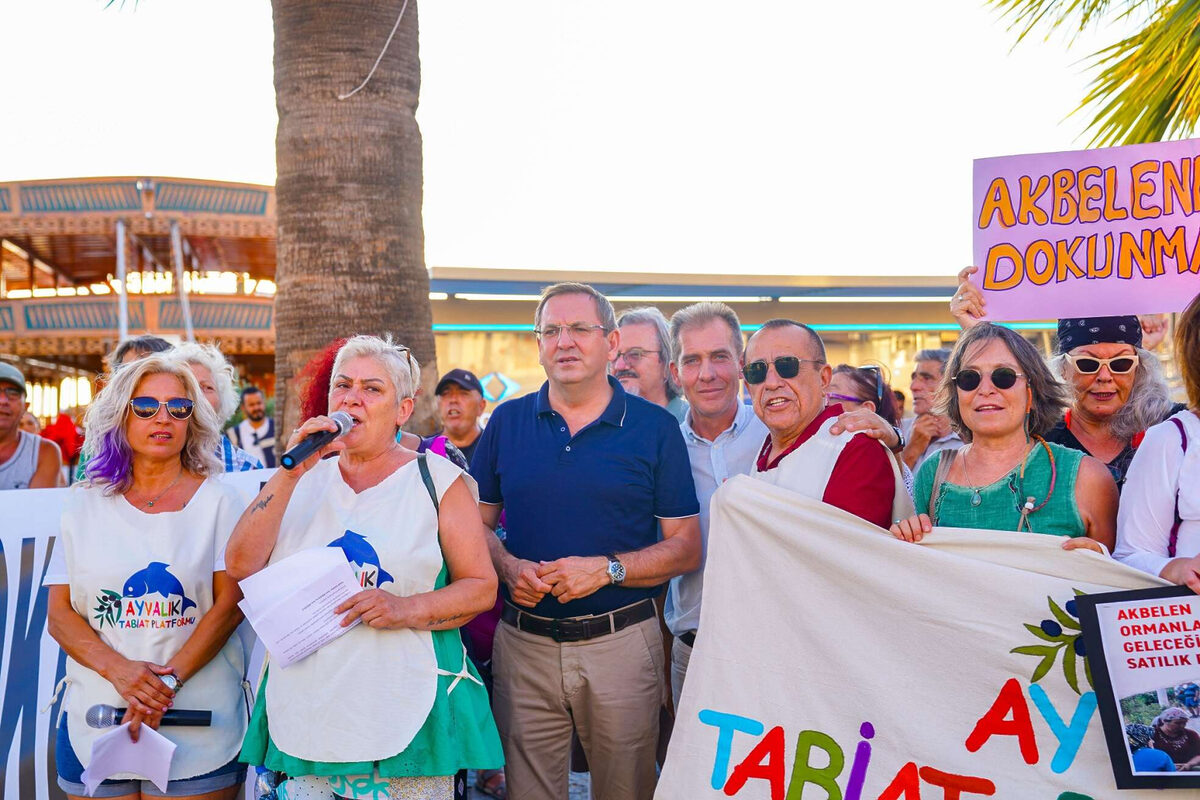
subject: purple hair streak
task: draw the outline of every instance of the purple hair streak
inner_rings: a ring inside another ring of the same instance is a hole
[[[94,482],[106,484],[110,491],[120,492],[126,488],[131,478],[132,452],[124,435],[123,426],[118,426],[107,431],[103,434],[100,445],[85,467],[86,477]]]

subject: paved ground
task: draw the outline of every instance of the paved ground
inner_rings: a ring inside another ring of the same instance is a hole
[[[572,773],[570,775],[570,792],[567,800],[590,800],[590,779],[588,773]],[[467,792],[469,800],[489,800],[486,796],[471,789]],[[470,786],[474,785],[474,773],[470,772],[468,776]]]

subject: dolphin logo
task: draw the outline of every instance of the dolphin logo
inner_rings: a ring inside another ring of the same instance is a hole
[[[376,567],[378,572],[377,585],[381,585],[386,582],[394,582],[393,576],[382,568],[379,558],[375,550],[363,536],[347,529],[343,536],[330,542],[328,546],[341,548],[348,561],[361,567],[370,564]]]
[[[128,598],[142,597],[148,594],[158,594],[166,598],[176,595],[182,598],[182,610],[185,614],[189,608],[195,608],[197,603],[186,597],[181,581],[168,571],[168,564],[161,562],[151,562],[147,567],[134,573],[125,582],[122,595]]]

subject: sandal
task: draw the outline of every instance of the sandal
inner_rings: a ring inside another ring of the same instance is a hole
[[[501,770],[482,770],[477,774],[474,789],[482,794],[497,800],[506,800],[507,796],[505,772]]]

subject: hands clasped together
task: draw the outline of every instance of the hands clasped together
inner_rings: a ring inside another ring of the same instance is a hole
[[[516,558],[503,573],[501,577],[509,588],[513,602],[524,607],[534,607],[549,593],[564,603],[584,597],[611,583],[608,573],[608,559],[602,556],[588,557],[572,556],[546,562],[536,562]]]
[[[142,661],[134,661],[122,658],[105,676],[128,705],[120,724],[130,723],[130,738],[137,742],[142,723],[153,729],[158,728],[164,714],[173,704],[175,693],[158,676],[174,674],[175,668]]]

